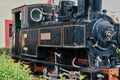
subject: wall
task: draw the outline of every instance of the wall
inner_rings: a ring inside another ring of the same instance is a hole
[[[21,6],[27,4],[25,5],[30,4],[34,4],[43,3],[47,3],[47,0],[0,0],[0,4],[1,2],[0,7],[0,47],[5,47],[5,20],[12,20],[12,16],[11,9]]]

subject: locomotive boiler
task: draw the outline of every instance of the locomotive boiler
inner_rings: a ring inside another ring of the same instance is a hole
[[[101,11],[102,4],[102,0],[78,0],[78,2],[77,6],[76,6],[74,1],[67,0],[63,0],[59,2],[59,5],[41,4],[26,5],[13,9],[12,8],[13,20],[13,45],[12,50],[13,54],[12,57],[16,59],[19,59],[25,61],[29,63],[32,71],[34,72],[38,71],[45,75],[59,78],[59,75],[62,74],[65,76],[66,79],[73,79],[77,80],[77,78],[74,73],[79,74],[80,76],[84,76],[84,80],[118,80],[120,79],[119,64],[119,49],[120,41],[119,26],[118,19],[108,15],[106,10]],[[73,75],[75,76],[71,77],[71,74]]]

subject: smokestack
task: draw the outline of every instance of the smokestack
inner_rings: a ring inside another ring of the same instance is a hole
[[[102,8],[102,0],[93,0],[93,5],[92,10],[95,12],[100,12]]]
[[[83,16],[87,16],[88,12],[89,4],[90,4],[90,0],[78,0],[78,15]]]
[[[88,10],[91,5],[91,8],[92,12],[97,13],[95,12],[100,12],[102,8],[102,0],[78,0],[78,15],[83,16],[85,16],[85,18],[88,14]]]
[[[78,0],[78,14],[80,15],[84,15],[85,13],[85,0]]]

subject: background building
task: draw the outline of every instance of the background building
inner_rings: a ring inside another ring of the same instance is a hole
[[[9,47],[11,44],[8,42],[12,39],[10,39],[11,33],[10,35],[12,24],[12,16],[11,9],[24,5],[32,4],[47,3],[50,1],[48,0],[0,0],[0,4],[1,2],[0,7],[0,47]],[[103,3],[102,8],[105,9],[110,10],[116,12],[117,12],[118,16],[120,16],[120,6],[118,2],[120,1],[118,0],[103,0]],[[61,0],[54,0],[56,5],[57,4],[59,4],[57,3]],[[77,0],[72,0],[76,2],[77,5]]]

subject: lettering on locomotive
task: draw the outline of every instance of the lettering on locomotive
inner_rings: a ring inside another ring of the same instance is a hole
[[[44,40],[50,40],[51,38],[51,33],[41,33],[41,38],[39,39]]]

